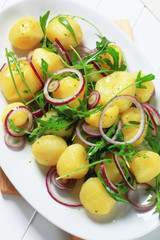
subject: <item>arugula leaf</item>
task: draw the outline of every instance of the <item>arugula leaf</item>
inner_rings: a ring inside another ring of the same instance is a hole
[[[153,151],[159,154],[160,152],[160,143],[159,145],[160,139],[160,135],[159,131],[156,137],[153,137],[151,133],[150,128],[148,128],[147,131],[145,138],[145,140],[146,140]],[[160,129],[159,127],[158,129]]]
[[[41,59],[41,66],[44,80],[44,82],[46,82],[47,76],[46,72],[47,72],[48,67],[48,63],[43,59]]]
[[[99,171],[98,174],[97,174],[103,186],[107,192],[115,201],[120,202],[129,203],[129,201],[123,197],[118,194],[109,187],[107,185],[105,182],[105,181],[101,173]]]
[[[46,32],[46,26],[47,22],[50,12],[49,10],[46,14],[43,15],[45,16],[40,16],[40,23],[42,30],[44,34],[44,37],[42,41],[42,47],[47,47],[46,44],[47,39]]]
[[[147,87],[141,84],[143,83],[151,81],[155,79],[155,75],[151,74],[149,74],[145,76],[141,77],[141,71],[139,71],[137,77],[135,81],[136,83],[136,88],[146,89]]]

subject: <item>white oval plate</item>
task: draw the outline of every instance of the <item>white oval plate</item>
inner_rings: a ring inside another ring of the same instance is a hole
[[[66,231],[82,238],[96,240],[103,240],[107,238],[111,240],[116,239],[122,240],[129,239],[135,239],[146,234],[159,226],[159,221],[158,214],[153,214],[153,211],[143,214],[137,214],[130,206],[123,204],[117,204],[109,215],[101,217],[94,217],[88,213],[82,208],[78,209],[74,209],[63,206],[54,201],[47,192],[45,184],[45,177],[48,169],[38,165],[33,158],[30,149],[30,145],[28,144],[23,151],[17,152],[11,151],[5,146],[3,138],[5,132],[1,123],[0,128],[1,156],[0,161],[2,168],[20,193],[35,209],[54,224]],[[37,18],[37,19],[49,10],[51,11],[50,18],[60,13],[80,16],[86,18],[97,26],[109,40],[115,41],[124,51],[128,64],[128,68],[130,72],[141,70],[145,73],[154,73],[154,69],[151,65],[139,51],[132,41],[131,41],[115,26],[105,18],[95,12],[85,8],[76,2],[63,0],[34,0],[30,1],[25,1],[15,5],[5,10],[0,13],[0,21],[3,25],[0,29],[0,66],[6,61],[4,48],[7,47],[11,50],[13,50],[8,40],[8,31],[17,19],[27,16],[31,16]],[[97,38],[95,29],[89,25],[82,21],[78,20],[82,27],[84,35],[84,44],[91,48],[95,47],[95,41]],[[1,92],[0,94],[0,114],[6,104],[7,104]],[[157,81],[155,81],[156,88],[160,88]],[[156,99],[156,103],[160,105],[160,100]]]

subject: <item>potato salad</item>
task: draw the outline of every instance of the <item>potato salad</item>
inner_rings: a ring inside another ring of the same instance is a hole
[[[6,61],[0,70],[0,84],[1,90],[8,104],[4,109],[1,118],[5,131],[4,141],[8,148],[14,151],[25,151],[25,144],[31,144],[31,151],[36,162],[48,170],[45,183],[48,193],[53,200],[68,207],[83,208],[95,215],[109,214],[118,202],[122,202],[141,213],[147,212],[155,208],[156,213],[160,211],[160,194],[159,190],[160,164],[160,147],[159,143],[160,131],[160,114],[152,105],[152,100],[155,96],[155,90],[153,81],[155,77],[152,73],[143,73],[141,69],[132,73],[127,70],[127,63],[123,51],[114,41],[103,35],[99,29],[87,20],[80,17],[60,14],[56,16],[50,16],[50,10],[44,16],[40,16],[39,20],[32,17],[25,17],[15,22],[9,32],[8,38],[14,48],[15,52],[5,49],[6,55]],[[83,20],[93,28],[97,36],[94,49],[83,44],[83,30],[80,25]],[[136,197],[137,191],[141,196],[145,192],[148,196],[148,203],[140,203]],[[25,55],[19,59],[17,52],[23,53],[25,49]]]

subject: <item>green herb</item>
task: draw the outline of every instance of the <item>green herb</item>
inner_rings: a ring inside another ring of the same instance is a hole
[[[122,127],[127,130],[127,129],[131,129],[135,128],[138,129],[139,127],[127,125],[128,124],[123,124],[123,126]]]
[[[42,41],[42,47],[47,47],[46,44],[47,39],[46,32],[46,26],[47,22],[50,12],[49,10],[44,16],[40,16],[40,23],[42,30],[44,34],[44,37]]]
[[[104,179],[101,173],[99,171],[98,174],[97,174],[103,186],[107,192],[115,201],[120,202],[129,203],[129,201],[123,197],[121,196],[110,188],[111,187],[108,187],[104,180]]]
[[[41,70],[42,68],[44,82],[46,82],[47,76],[46,72],[47,72],[48,67],[48,63],[43,59],[41,59]]]
[[[140,70],[138,74],[135,83],[136,81],[136,88],[146,89],[147,87],[141,84],[143,83],[151,81],[155,79],[155,76],[153,74],[149,74],[145,76],[141,77],[141,72]]]

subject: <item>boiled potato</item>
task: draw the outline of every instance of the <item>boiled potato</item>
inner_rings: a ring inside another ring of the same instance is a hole
[[[122,132],[124,136],[124,141],[127,141],[134,137],[137,133],[139,128],[139,125],[133,124],[129,122],[131,121],[135,121],[140,123],[141,120],[140,113],[139,109],[135,108],[137,107],[132,107],[127,110],[127,111],[122,113],[121,116],[121,118],[123,122],[123,124],[125,124],[129,126],[131,126],[134,128],[124,129],[126,128],[122,127]],[[133,146],[137,146],[141,144],[143,142],[146,135],[148,123],[147,125],[147,119],[146,122],[145,129],[141,137],[134,143],[133,142]]]
[[[16,102],[21,101],[14,86],[13,81],[11,77],[10,72],[8,67],[6,67],[0,76],[1,88],[2,91],[6,99],[10,102]],[[35,94],[41,90],[42,86],[42,85],[37,77],[29,63],[25,61],[21,61],[20,64],[21,71],[23,72],[25,80],[31,90],[33,94]],[[31,94],[26,87],[22,81],[22,80],[18,72],[13,69],[15,69],[15,65],[13,64],[11,64],[12,71],[16,85],[20,93],[24,100],[28,101],[32,99],[33,98]]]
[[[114,97],[117,95],[128,95],[135,96],[136,87],[134,84],[135,81],[133,79],[131,74],[127,72],[117,71],[118,72],[115,72],[106,77],[104,77],[96,82],[95,89],[96,90],[100,93],[100,99],[99,104],[102,105],[106,104],[109,101]],[[114,105],[116,105],[119,107],[119,111],[120,113],[125,111],[131,106],[132,102],[132,101],[125,99],[121,99],[114,102]],[[127,87],[128,87],[128,88],[123,91],[122,91],[122,90]],[[122,92],[120,94],[118,94],[121,90]],[[129,87],[130,85],[133,84],[133,86]]]
[[[27,114],[24,112],[18,112],[14,114],[11,118],[11,120],[15,123],[13,124],[17,127],[20,127],[25,124],[28,118]],[[24,104],[20,102],[14,102],[16,103],[12,103],[6,106],[1,115],[2,124],[4,125],[6,116],[7,116],[10,111],[15,108],[20,106],[24,106]]]
[[[84,207],[90,212],[97,215],[101,215],[109,213],[112,209],[115,203],[115,200],[112,198],[110,196],[106,191],[98,177],[93,177],[95,178],[90,178],[83,184],[81,189],[80,192],[80,200]]]
[[[73,126],[67,130],[67,127],[63,129],[57,131],[53,130],[49,130],[44,133],[46,134],[54,134],[60,137],[70,137],[72,135],[74,128]],[[48,112],[47,111],[46,116],[42,116],[41,120],[46,121],[48,120],[50,116],[58,116],[58,113],[54,110]],[[40,126],[40,124],[37,125]]]
[[[116,106],[112,106],[108,108],[104,115],[102,123],[102,127],[104,128],[108,128],[112,126],[117,119],[119,112],[119,108],[115,105]],[[85,121],[89,124],[95,127],[99,127],[99,120],[101,113],[101,111],[90,115],[89,117],[85,117]],[[95,109],[90,109],[92,110],[88,110],[91,111]]]
[[[137,152],[143,156],[139,156],[135,155],[131,160],[131,162],[129,162],[131,172],[133,173],[139,183],[145,183],[150,181],[160,173],[160,156],[156,153],[151,151],[147,151],[143,150],[144,151]]]
[[[87,154],[84,147],[80,144],[72,144],[65,150],[59,159],[57,165],[57,171],[60,177],[61,176],[71,172],[85,166],[89,164],[89,162],[90,161],[86,160]],[[71,174],[69,174],[63,179],[72,178],[79,179],[84,177],[88,171],[89,169],[89,167],[87,167],[83,169]]]
[[[123,53],[120,47],[114,44],[109,44],[109,47],[112,47],[115,51],[119,53],[119,68],[121,66],[123,57]],[[107,52],[106,54],[100,55],[100,59],[102,59],[102,60],[106,58],[110,60],[112,64],[114,63],[113,60],[112,56]],[[104,64],[100,63],[103,68],[110,69],[110,65],[109,67],[108,64],[105,62]]]
[[[43,59],[46,63],[47,61],[48,67],[47,71],[52,74],[57,71],[63,68],[64,68],[64,66],[59,56],[53,52],[50,51],[42,48],[38,48],[34,50],[32,58],[32,61],[36,69],[43,78],[43,74],[42,71],[40,67],[41,67],[41,59]]]
[[[61,42],[65,49],[70,50],[71,50],[71,46],[73,47],[77,47],[77,43],[79,44],[78,45],[81,43],[82,39],[83,36],[82,31],[80,26],[75,19],[69,17],[65,17],[66,21],[69,23],[73,30],[76,38],[76,40],[76,42],[74,38],[69,30],[62,24],[61,24],[59,20],[60,16],[59,16],[50,21],[47,27],[46,32],[47,37],[50,41],[55,39],[56,38]]]
[[[154,89],[154,85],[152,81],[147,82],[143,83],[142,82],[142,86],[146,86],[148,88],[144,89],[140,88],[136,88],[136,95],[135,95],[137,99],[138,100],[142,103],[149,101],[149,100],[151,97],[153,93]],[[131,74],[133,75],[132,76],[134,80],[136,80],[138,73],[139,72],[135,72]],[[141,77],[143,77],[146,75],[143,73],[141,73]]]
[[[94,66],[89,73],[91,75],[88,76],[88,80],[89,82],[92,81],[96,82],[97,81],[102,78],[102,74],[101,73],[97,73],[97,70]]]
[[[43,136],[39,139],[32,145],[31,150],[34,156],[38,163],[47,166],[55,166],[62,153],[66,150],[67,146],[67,144],[63,138],[52,135],[45,135],[47,136]]]
[[[114,161],[111,163],[104,162],[106,172],[108,177],[113,184],[115,184],[121,181],[122,179],[122,177]],[[97,164],[95,168],[95,172],[98,173],[99,170],[101,173],[101,164]],[[107,153],[105,157],[107,159],[113,159],[113,154],[109,153]]]
[[[40,23],[37,19],[30,17],[26,17],[19,20],[14,24],[9,33],[9,40],[13,46],[18,48],[28,50],[33,48],[43,39],[44,35],[41,28]]]
[[[76,91],[79,86],[79,84],[80,82],[74,78],[73,78],[69,76],[64,78],[59,81],[60,83],[60,87],[53,93],[53,97],[57,99],[61,99],[66,98],[72,95],[74,96],[74,92]],[[80,106],[78,99],[83,100],[84,94],[84,89],[77,98],[76,98],[72,101],[68,103],[71,108],[73,108],[77,105],[78,106]]]

